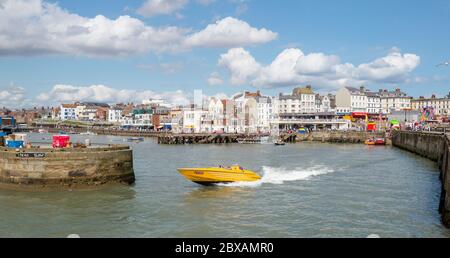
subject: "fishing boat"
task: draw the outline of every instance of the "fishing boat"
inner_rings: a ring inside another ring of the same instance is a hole
[[[177,170],[187,179],[195,183],[208,186],[222,183],[227,184],[227,183],[242,182],[252,182],[260,180],[262,178],[257,173],[243,168],[237,165],[229,167],[222,167],[200,168],[181,168]]]

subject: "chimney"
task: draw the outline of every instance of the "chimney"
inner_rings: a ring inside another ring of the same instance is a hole
[[[259,90],[257,90],[257,96],[261,96],[261,91]]]
[[[397,94],[398,93],[402,90],[398,88],[396,90]]]
[[[311,85],[307,85],[306,88],[308,89],[312,89],[312,86]]]
[[[436,97],[436,95],[434,94],[430,97],[433,99],[437,98]]]
[[[360,93],[365,93],[365,88],[366,87],[362,86],[360,88]]]

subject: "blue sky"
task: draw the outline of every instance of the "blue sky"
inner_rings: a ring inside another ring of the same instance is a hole
[[[0,14],[5,14],[0,20],[0,56],[0,105],[15,105],[50,104],[68,100],[138,101],[145,96],[181,99],[195,89],[202,89],[207,96],[223,93],[229,96],[238,91],[262,89],[264,93],[274,95],[280,92],[288,92],[295,86],[310,84],[320,92],[332,92],[344,85],[356,86],[362,84],[374,90],[381,88],[401,88],[413,96],[437,94],[442,96],[450,92],[450,67],[435,67],[440,63],[450,60],[450,2],[445,0],[421,1],[395,0],[360,1],[354,0],[331,1],[208,0],[88,0],[51,0],[0,0]],[[121,17],[130,16],[126,24],[104,26],[87,35],[82,34],[104,20],[94,18],[99,15],[112,24]],[[131,27],[141,31],[119,41],[121,33]],[[221,30],[232,31],[223,37],[216,37]],[[144,8],[147,1],[154,2],[148,9]],[[151,29],[162,30],[153,35]],[[70,35],[71,30],[79,36]],[[282,64],[269,66],[272,62]]]

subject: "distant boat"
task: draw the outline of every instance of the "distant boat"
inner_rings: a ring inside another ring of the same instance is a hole
[[[132,138],[128,138],[127,141],[130,142],[141,142],[145,140],[144,138],[140,137],[130,137]]]
[[[98,135],[96,133],[89,131],[82,133],[79,134],[82,135]]]
[[[280,140],[274,143],[276,146],[283,146],[287,144],[283,141]]]

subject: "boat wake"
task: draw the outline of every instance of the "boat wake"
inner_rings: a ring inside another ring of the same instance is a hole
[[[258,181],[252,182],[239,182],[227,184],[219,184],[219,186],[234,187],[258,187],[264,184],[283,184],[286,182],[298,181],[302,181],[309,180],[314,177],[327,174],[334,172],[335,171],[324,166],[315,166],[307,169],[299,168],[291,170],[284,168],[279,168],[267,167],[263,167],[263,172],[262,179]]]

